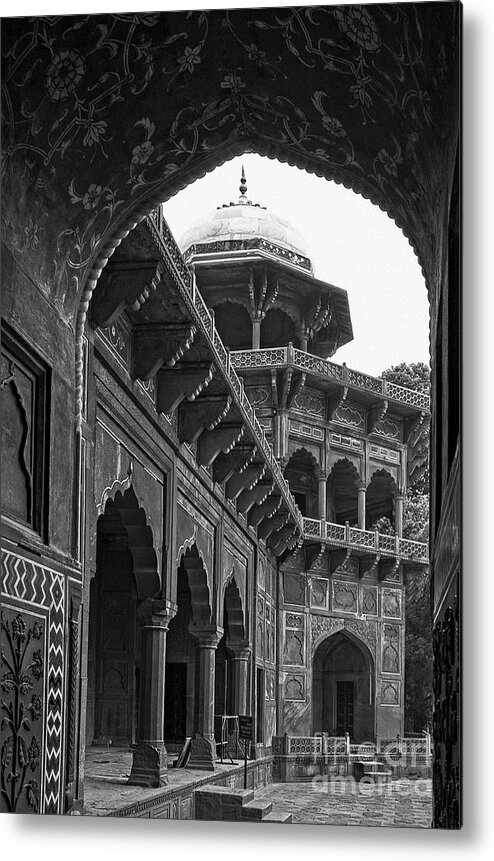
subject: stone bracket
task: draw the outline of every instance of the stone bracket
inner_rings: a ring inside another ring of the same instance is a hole
[[[254,504],[259,504],[263,503],[274,488],[274,482],[270,480],[266,481],[260,481],[250,490],[246,489],[241,492],[237,499],[237,511],[245,515],[250,511]]]
[[[232,396],[227,394],[200,397],[191,402],[182,402],[179,407],[178,435],[181,443],[185,442],[189,444],[195,442],[205,429],[212,430],[219,424],[229,411],[232,401]]]
[[[289,547],[290,543],[294,540],[296,541],[296,525],[291,524],[282,528],[270,536],[269,543],[270,548],[274,554],[274,555],[279,556]]]
[[[218,427],[213,430],[205,430],[198,439],[197,460],[198,464],[204,466],[210,466],[220,453],[228,454],[242,437],[244,430],[244,425],[240,423],[232,424],[221,423]]]
[[[126,262],[120,265],[114,264],[103,269],[90,305],[92,322],[95,327],[107,327],[113,322],[126,305],[136,310],[144,303],[151,293],[157,289],[165,268],[161,261],[149,261],[138,264]]]
[[[328,408],[328,419],[330,422],[333,418],[335,413],[339,407],[343,405],[347,398],[348,392],[348,386],[344,386],[342,390],[339,395],[335,398],[329,399]]]
[[[267,539],[271,534],[284,526],[289,518],[289,512],[285,510],[279,514],[275,514],[261,522],[258,528],[258,537],[262,539]]]
[[[281,496],[274,494],[276,495],[270,495],[265,501],[254,506],[249,513],[249,524],[255,527],[265,519],[272,517],[279,508],[282,501]]]
[[[138,324],[132,331],[131,377],[135,379],[148,380],[152,378],[160,367],[164,365],[171,367],[178,362],[193,343],[196,332],[195,326],[187,324],[159,323]]]
[[[258,463],[251,466],[247,466],[241,473],[236,473],[229,478],[225,486],[225,496],[229,499],[236,499],[243,490],[251,490],[264,475],[268,466],[264,463]]]
[[[365,575],[369,577],[374,577],[379,568],[379,562],[381,557],[378,552],[375,556],[371,557],[366,557],[360,560],[359,567],[359,580]]]
[[[369,434],[372,433],[377,424],[382,421],[386,414],[388,410],[388,400],[382,400],[374,407],[369,410],[367,414],[367,431]]]
[[[426,424],[425,420],[426,416],[425,412],[421,412],[419,415],[411,417],[404,422],[404,443],[413,448],[419,440],[426,427]]]
[[[215,368],[214,363],[181,363],[171,368],[162,368],[158,370],[156,377],[156,407],[158,411],[168,415],[175,411],[183,400],[193,401],[210,383],[214,375]]]
[[[390,559],[382,560],[379,566],[378,575],[379,582],[385,579],[394,580],[396,576],[400,563],[400,558],[396,556],[396,558],[389,560]]]
[[[234,473],[241,472],[252,460],[256,452],[255,445],[237,445],[229,454],[220,453],[213,463],[213,480],[218,483],[223,483],[229,479]]]

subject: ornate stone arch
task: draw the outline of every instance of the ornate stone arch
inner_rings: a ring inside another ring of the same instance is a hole
[[[126,488],[116,486],[114,481],[112,495],[108,496],[102,513],[100,517],[102,522],[110,520],[116,521],[127,537],[129,550],[133,560],[133,569],[138,599],[159,597],[161,589],[161,579],[158,572],[158,562],[156,552],[153,545],[153,535],[152,530],[148,523],[146,513],[140,504],[131,482]]]
[[[228,640],[233,641],[244,641],[246,638],[245,614],[241,596],[236,581],[233,569],[223,585],[220,607],[220,625],[226,632],[226,620],[228,623]],[[227,620],[225,617],[226,610]]]
[[[309,450],[303,445],[298,445],[294,450],[290,452],[288,460],[285,469],[288,468],[291,460],[294,456],[300,453],[307,457],[310,461],[312,465],[315,477],[319,477],[322,473],[322,469],[321,465],[317,460],[313,452]]]
[[[397,494],[402,492],[395,478],[391,472],[383,466],[372,465],[369,471],[368,479],[368,487],[376,475],[388,479],[393,494]]]
[[[180,562],[183,566],[186,574],[191,596],[192,620],[193,624],[202,625],[207,625],[211,624],[211,602],[207,576],[202,557],[195,543],[193,543],[190,548],[185,549],[180,558]]]

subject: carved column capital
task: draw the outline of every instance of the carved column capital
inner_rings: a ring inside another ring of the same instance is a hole
[[[226,644],[228,649],[232,654],[232,660],[248,661],[251,656],[251,645],[249,641],[243,640],[228,640]]]
[[[194,639],[197,647],[202,648],[216,649],[224,631],[221,627],[213,625],[201,625],[191,624],[189,627],[189,632]]]
[[[174,617],[178,609],[177,604],[167,600],[161,599],[144,599],[139,608],[140,627],[151,627],[162,628],[166,631],[172,618]]]

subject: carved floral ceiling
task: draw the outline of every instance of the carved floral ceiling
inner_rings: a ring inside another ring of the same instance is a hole
[[[2,156],[4,240],[65,316],[73,322],[84,281],[99,251],[146,201],[153,205],[228,158],[251,148],[346,184],[386,209],[413,243],[430,281],[436,277],[442,252],[439,242],[454,162],[457,132],[457,2],[418,3],[154,13],[3,19]]]

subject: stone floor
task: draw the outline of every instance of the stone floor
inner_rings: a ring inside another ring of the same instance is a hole
[[[272,801],[274,814],[292,813],[292,823],[422,828],[429,828],[432,815],[432,780],[403,778],[382,786],[365,783],[358,784],[351,778],[337,778],[332,782],[330,778],[316,777],[311,783],[273,783],[255,791],[255,801]],[[158,798],[190,785],[199,786],[211,780],[211,773],[187,769],[176,770],[171,767],[176,754],[171,755],[169,765],[169,785],[164,789],[145,789],[126,785],[131,765],[131,755],[128,750],[92,748],[86,758],[85,807],[89,815],[104,816],[144,798]],[[216,763],[215,775],[232,773],[242,767]]]
[[[255,793],[255,800],[270,800],[273,804],[273,811],[280,813],[292,813],[292,823],[421,828],[429,828],[432,815],[432,782],[428,779],[408,779],[394,780],[384,787],[371,784],[357,784],[351,779],[331,783],[320,778],[313,783],[274,783]]]
[[[168,767],[169,782],[166,788],[148,789],[127,785],[132,763],[132,755],[128,749],[109,748],[88,748],[85,763],[85,788],[84,807],[88,815],[106,816],[118,809],[123,808],[143,799],[157,799],[172,793],[187,786],[199,785],[211,779],[212,773],[193,769],[174,769],[172,765],[177,753],[169,756]],[[220,773],[228,774],[239,768],[226,763],[222,765],[218,762],[215,771],[216,776]]]

